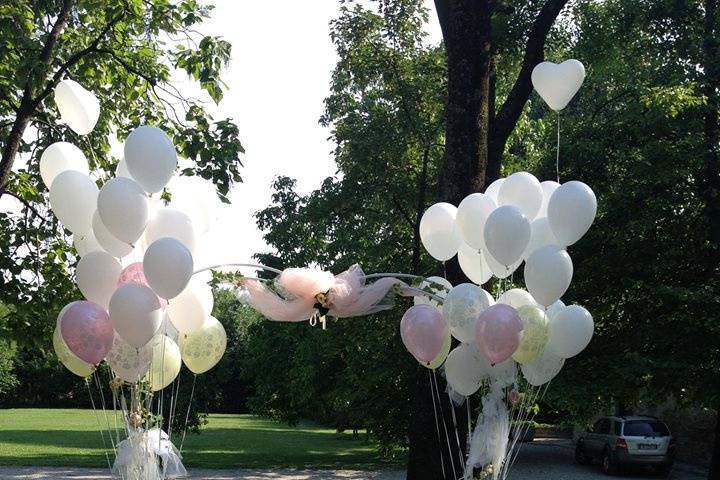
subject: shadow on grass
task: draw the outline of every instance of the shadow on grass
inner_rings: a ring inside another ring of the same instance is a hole
[[[188,434],[185,440],[183,455],[186,466],[193,468],[251,468],[354,469],[365,470],[397,467],[399,463],[380,459],[373,444],[362,438],[355,439],[349,434],[336,434],[330,431],[321,431],[252,427],[242,428],[212,428],[205,430],[199,435]],[[49,431],[3,430],[0,439],[0,465],[21,466],[25,465],[107,467],[106,452],[112,464],[114,457],[107,430],[104,433],[104,444],[99,431],[53,430]],[[173,442],[179,447],[182,435],[173,435]],[[125,437],[120,431],[120,440]]]

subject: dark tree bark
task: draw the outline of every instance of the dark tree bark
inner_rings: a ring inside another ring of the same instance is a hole
[[[715,437],[712,454],[712,458],[708,478],[710,480],[720,480],[720,406],[718,406],[716,410],[717,417],[716,422],[715,433]]]
[[[22,137],[35,110],[44,97],[33,97],[36,86],[35,83],[45,75],[52,62],[52,53],[58,40],[68,23],[74,2],[73,0],[64,0],[61,9],[40,53],[38,70],[29,75],[24,87],[19,107],[9,135],[5,142],[0,160],[0,196],[2,196],[16,156],[20,147]]]
[[[510,93],[501,107],[496,107],[495,82],[498,53],[494,45],[491,30],[494,0],[435,0],[447,56],[448,80],[445,152],[439,180],[439,199],[456,205],[468,194],[484,190],[487,182],[499,177],[504,150],[509,137],[515,127],[532,90],[530,75],[533,68],[544,59],[544,48],[547,36],[556,18],[568,0],[547,0],[540,10],[528,35],[521,70]],[[438,449],[448,451],[443,431],[439,442],[433,415],[427,372],[418,372],[411,405],[410,428],[410,449],[407,476],[408,480],[442,479]],[[467,281],[455,259],[445,265],[448,280],[454,284]],[[467,431],[465,407],[455,411],[460,429],[460,451],[464,457]],[[458,452],[454,451],[444,458],[446,472],[449,472],[449,462],[457,460]],[[446,394],[443,400],[443,413],[446,419],[452,418]],[[444,381],[440,380],[440,392],[444,391]],[[453,430],[450,444],[455,446]]]
[[[40,104],[51,94],[68,70],[89,54],[108,53],[98,48],[99,44],[123,17],[125,12],[118,14],[110,20],[88,46],[76,52],[57,68],[50,78],[46,80],[53,64],[53,53],[61,35],[68,23],[75,3],[75,0],[64,0],[54,25],[48,35],[38,59],[38,68],[29,75],[24,87],[19,106],[10,133],[3,146],[0,158],[0,198],[4,192],[25,131]]]
[[[709,275],[715,275],[717,266],[720,261],[720,154],[718,150],[720,146],[720,96],[717,92],[720,88],[720,44],[718,20],[718,0],[705,0],[704,5],[705,16],[704,23],[703,56],[703,69],[704,73],[703,92],[706,99],[706,108],[704,118],[703,159],[703,170],[700,177],[699,186],[699,193],[704,202],[705,214],[709,228],[709,237],[712,247],[712,257],[708,263],[711,267]],[[720,480],[720,405],[717,410],[717,415],[714,444],[708,479],[713,480]]]

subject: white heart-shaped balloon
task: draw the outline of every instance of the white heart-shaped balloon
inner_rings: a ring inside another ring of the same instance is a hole
[[[558,111],[564,109],[580,88],[585,78],[585,69],[583,65],[580,61],[573,59],[564,61],[560,64],[545,61],[540,63],[533,69],[531,77],[532,83],[535,89],[552,110]]]

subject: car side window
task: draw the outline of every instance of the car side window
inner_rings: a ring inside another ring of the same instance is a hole
[[[620,436],[621,434],[622,425],[620,422],[614,421],[613,424],[613,428],[614,434]]]
[[[608,419],[601,419],[596,423],[594,432],[601,434],[609,434],[610,432],[610,420]]]
[[[601,430],[601,425],[603,421],[603,419],[599,419],[601,420],[596,421],[592,429],[592,432],[595,433],[601,433],[600,428]]]

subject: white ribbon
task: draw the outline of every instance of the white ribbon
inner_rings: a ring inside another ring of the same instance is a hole
[[[170,440],[166,432],[156,428],[148,431],[142,430],[132,430],[128,438],[117,445],[117,456],[112,470],[113,476],[127,480],[161,480],[186,477],[187,472],[181,461],[181,455]]]

